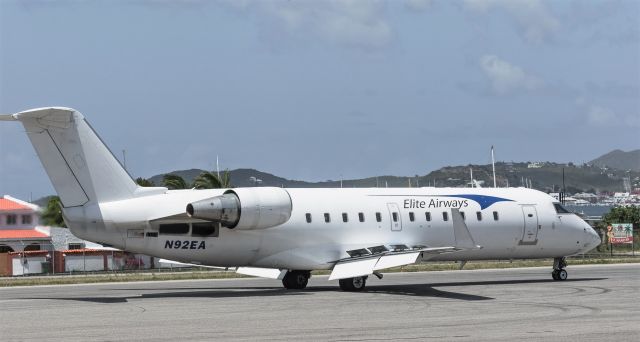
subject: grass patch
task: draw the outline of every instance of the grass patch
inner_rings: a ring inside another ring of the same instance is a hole
[[[204,271],[195,270],[191,271],[171,272],[164,271],[156,272],[126,273],[112,273],[77,275],[36,276],[16,277],[0,277],[0,287],[50,285],[117,282],[153,281],[208,279],[246,278],[250,276],[238,274],[233,271],[209,270]],[[500,269],[524,267],[552,267],[553,259],[541,259],[539,260],[487,261],[470,261],[464,266],[463,270],[486,269]],[[386,269],[381,273],[437,271],[448,271],[460,269],[460,264],[453,262],[427,262]],[[640,263],[640,258],[627,257],[607,258],[585,258],[577,257],[568,259],[569,266],[575,265],[630,263]],[[315,275],[327,275],[331,271],[325,270],[311,272]]]

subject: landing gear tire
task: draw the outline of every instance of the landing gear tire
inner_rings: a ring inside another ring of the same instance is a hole
[[[364,277],[358,277],[342,279],[339,280],[339,285],[341,289],[341,290],[351,292],[359,292],[364,290],[365,289],[367,277],[363,276]]]
[[[567,271],[565,269],[566,265],[567,267],[566,258],[562,257],[560,258],[555,258],[554,261],[554,269],[552,273],[552,276],[553,280],[559,281],[563,281],[567,279],[568,275]]]
[[[310,271],[288,271],[282,280],[283,286],[287,289],[303,289],[307,287],[308,281],[311,276]]]
[[[566,280],[568,276],[568,274],[566,270],[562,269],[558,271],[558,280]]]

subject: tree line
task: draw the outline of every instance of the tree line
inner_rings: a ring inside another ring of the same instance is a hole
[[[233,187],[230,180],[230,175],[228,169],[219,176],[217,172],[211,171],[205,171],[196,177],[192,183],[187,182],[184,178],[173,174],[167,174],[163,176],[162,185],[170,190],[185,189],[206,189],[229,188]],[[43,211],[41,218],[44,225],[60,227],[66,227],[62,214],[60,198],[57,196],[51,196],[48,201],[46,206]],[[135,181],[139,186],[146,187],[150,187],[157,186],[151,181],[139,176]]]
[[[217,172],[211,171],[204,171],[194,179],[192,183],[187,182],[183,177],[173,174],[164,174],[161,185],[171,190],[186,189],[205,189],[228,188],[233,187],[230,180],[230,174],[228,170],[226,170],[219,176]],[[137,177],[136,182],[137,184],[144,187],[150,187],[157,186],[151,181],[141,177]]]

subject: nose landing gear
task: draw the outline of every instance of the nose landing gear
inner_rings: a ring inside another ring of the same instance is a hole
[[[555,258],[553,267],[552,276],[553,280],[559,281],[566,280],[568,276],[567,270],[566,272],[565,268],[567,265],[565,257],[561,257],[559,258]]]

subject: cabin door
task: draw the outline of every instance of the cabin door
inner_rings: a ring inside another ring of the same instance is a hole
[[[401,231],[402,229],[402,221],[398,204],[396,203],[389,203],[387,204],[390,216],[391,230],[394,231]]]
[[[523,235],[521,240],[521,244],[536,244],[539,227],[538,218],[536,209],[534,205],[523,205],[522,208],[524,219]]]

